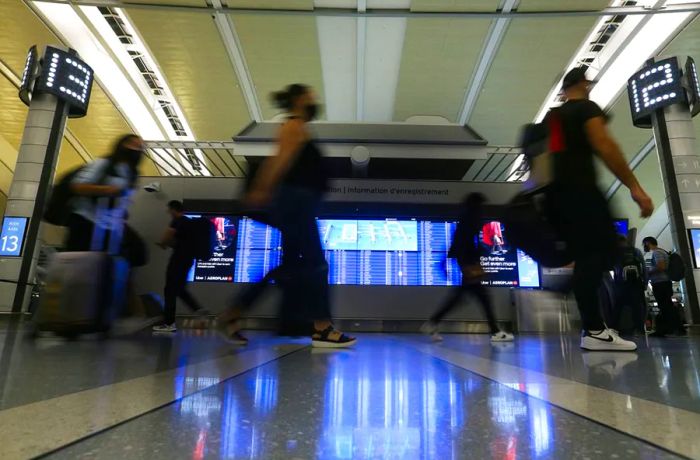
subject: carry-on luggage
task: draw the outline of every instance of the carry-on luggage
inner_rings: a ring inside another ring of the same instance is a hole
[[[100,199],[99,202],[90,251],[80,252],[62,252],[54,255],[49,265],[45,287],[35,319],[35,332],[52,332],[63,337],[74,338],[81,334],[108,332],[114,320],[122,310],[126,301],[126,297],[129,268],[128,262],[119,255],[124,224],[122,203],[126,200],[118,200],[116,205],[110,205],[114,200]]]

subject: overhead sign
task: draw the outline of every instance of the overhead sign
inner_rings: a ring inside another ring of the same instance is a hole
[[[4,217],[3,221],[2,230],[0,236],[0,256],[11,257],[21,257],[23,246],[28,221],[28,217]]]
[[[19,95],[20,99],[27,105],[29,105],[31,101],[32,88],[38,64],[38,54],[36,45],[33,45],[29,50],[25,62],[25,67],[23,71],[21,83],[20,82]]]
[[[65,101],[70,105],[69,116],[74,117],[84,116],[87,112],[94,76],[92,68],[74,54],[47,45],[44,56],[41,73],[37,82],[35,89],[50,93]]]
[[[681,71],[676,57],[672,57],[648,65],[636,72],[628,81],[628,93],[633,122],[636,127],[651,128],[651,114],[657,110],[678,103],[686,101],[686,96],[681,79]]]

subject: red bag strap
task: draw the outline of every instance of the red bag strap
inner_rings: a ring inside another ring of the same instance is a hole
[[[557,110],[552,110],[548,117],[549,139],[549,153],[555,153],[564,152],[566,149],[566,145],[563,127],[561,117]]]

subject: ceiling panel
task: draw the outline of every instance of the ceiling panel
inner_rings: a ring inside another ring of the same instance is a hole
[[[492,21],[481,19],[408,19],[401,64],[396,99],[394,121],[404,121],[413,115],[429,115],[442,116],[453,122],[457,120],[465,92],[480,52],[484,38]]]
[[[411,12],[493,12],[497,10],[500,0],[413,0],[411,3]]]
[[[568,18],[538,18],[516,19],[512,21],[492,65],[472,116],[468,123],[493,145],[514,145],[520,126],[533,120],[543,101],[572,56],[595,22],[596,18]]]
[[[131,9],[129,15],[154,56],[197,139],[214,140],[224,140],[228,139],[248,124],[250,119],[234,70],[214,22],[210,16],[195,13],[147,11]]]
[[[610,0],[529,0],[521,0],[517,9],[522,12],[545,11],[598,11],[609,6]]]
[[[322,78],[321,62],[316,23],[316,18],[308,16],[259,15],[234,15],[234,21],[262,110],[265,118],[269,119],[279,112],[271,103],[269,96],[271,92],[279,90],[292,83],[301,83],[311,85],[319,96],[324,94]],[[355,55],[346,57],[355,60]]]
[[[27,107],[19,100],[16,87],[5,78],[0,75],[0,135],[13,147],[15,151],[13,156],[9,157],[3,155],[2,161],[8,166],[13,169],[16,161],[16,152],[19,147],[27,113]]]

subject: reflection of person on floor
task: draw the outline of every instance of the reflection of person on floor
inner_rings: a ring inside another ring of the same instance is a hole
[[[184,208],[182,203],[178,201],[171,201],[168,205],[168,211],[172,219],[170,225],[164,234],[159,244],[163,249],[169,247],[173,248],[166,272],[166,282],[164,290],[164,323],[153,327],[154,332],[165,333],[173,333],[177,331],[176,322],[176,301],[178,297],[184,301],[186,305],[201,316],[208,314],[188,291],[186,287],[188,274],[195,261],[194,248],[188,236],[190,220],[184,214]]]
[[[501,223],[496,221],[491,221],[482,227],[483,242],[490,248],[490,253],[493,255],[500,255],[506,252],[503,249],[504,242]]]
[[[483,213],[483,205],[486,200],[482,194],[472,193],[465,198],[461,205],[459,220],[448,255],[448,257],[457,259],[459,265],[462,272],[462,285],[455,288],[441,308],[437,311],[423,327],[423,331],[432,335],[434,340],[441,340],[438,329],[439,322],[458,305],[460,300],[465,293],[471,294],[480,304],[488,322],[492,341],[497,342],[513,341],[513,335],[500,330],[494,316],[490,297],[485,286],[481,282],[484,276],[484,272],[480,264],[479,252],[473,243],[475,237],[480,229]]]
[[[216,217],[211,220],[216,230],[216,235],[218,243],[217,249],[222,250],[226,248],[225,218],[221,217]]]

